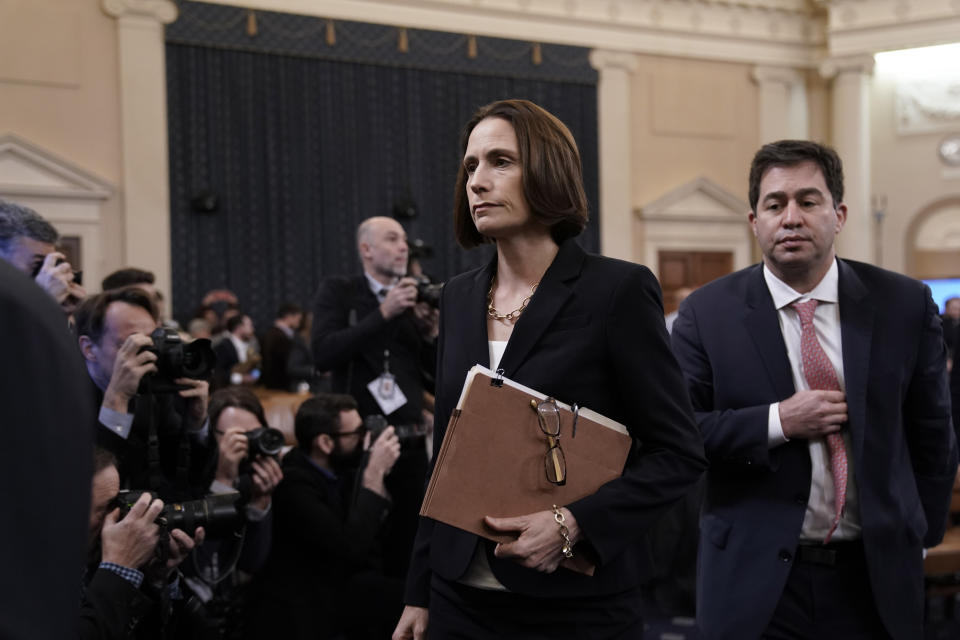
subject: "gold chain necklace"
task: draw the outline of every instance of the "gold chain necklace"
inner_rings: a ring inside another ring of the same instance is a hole
[[[487,312],[488,316],[497,321],[515,322],[527,306],[530,300],[534,294],[540,281],[535,282],[531,287],[530,294],[525,297],[518,308],[506,314],[502,314],[493,306],[493,293],[496,283],[496,278],[494,277],[491,283],[487,298],[488,302]]]

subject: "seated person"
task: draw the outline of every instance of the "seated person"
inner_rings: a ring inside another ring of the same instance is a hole
[[[296,413],[295,430],[298,445],[283,458],[284,477],[274,494],[274,543],[272,553],[256,591],[258,633],[291,640],[310,638],[387,638],[402,607],[402,582],[379,572],[379,537],[392,503],[383,483],[400,454],[400,443],[390,426],[371,444],[353,398],[345,395],[323,394],[306,400]]]
[[[169,393],[144,393],[143,378],[157,374],[157,354],[145,348],[154,345],[150,335],[157,327],[157,314],[151,298],[138,287],[127,287],[93,296],[83,301],[74,313],[80,349],[89,375],[97,409],[96,442],[117,456],[122,487],[155,491],[164,500],[186,499],[203,494],[202,473],[210,453],[206,445],[205,421],[208,397],[208,383],[204,380],[181,378],[173,380],[184,389]]]
[[[90,562],[83,572],[79,637],[83,640],[123,637],[128,638],[166,637],[173,626],[171,618],[174,602],[180,600],[178,566],[190,551],[203,540],[204,530],[198,527],[193,538],[180,529],[173,529],[164,537],[155,521],[163,508],[163,502],[144,493],[122,518],[115,503],[120,484],[115,457],[105,449],[97,448],[94,453],[94,474],[92,480],[89,536]],[[165,560],[158,559],[158,545],[169,545]]]
[[[217,453],[211,471],[213,479],[209,487],[210,494],[239,494],[243,517],[236,528],[221,532],[209,531],[205,545],[195,550],[190,562],[185,565],[186,583],[194,600],[189,609],[198,613],[189,620],[190,627],[200,637],[239,637],[243,630],[243,615],[231,615],[245,609],[246,587],[252,577],[263,565],[270,550],[272,537],[271,495],[283,476],[280,466],[274,457],[256,448],[259,438],[252,442],[248,436],[262,434],[268,427],[261,404],[251,390],[241,387],[231,387],[214,392],[210,400],[209,419]],[[276,433],[281,445],[283,435]],[[207,635],[199,634],[201,628]]]

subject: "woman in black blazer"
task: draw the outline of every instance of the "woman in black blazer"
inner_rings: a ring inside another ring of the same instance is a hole
[[[584,229],[588,217],[579,153],[570,132],[558,119],[528,100],[506,100],[482,107],[465,127],[455,206],[455,225],[458,242],[467,249],[489,241],[496,245],[497,255],[486,267],[452,278],[443,289],[437,377],[435,451],[439,450],[450,414],[456,404],[468,369],[478,363],[503,371],[505,376],[569,404],[576,402],[625,424],[636,443],[621,477],[586,498],[560,508],[513,518],[486,518],[490,527],[516,535],[515,542],[496,545],[458,529],[422,518],[407,583],[406,607],[393,638],[640,638],[640,537],[653,521],[693,486],[707,465],[683,380],[667,341],[659,286],[649,270],[636,264],[586,254],[572,239]],[[588,556],[598,565],[594,576],[587,576],[558,568],[565,550]],[[564,519],[565,538],[555,518]]]

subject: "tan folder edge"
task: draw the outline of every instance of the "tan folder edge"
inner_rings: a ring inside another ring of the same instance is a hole
[[[544,395],[493,373],[478,364],[468,372],[458,407],[451,416],[419,514],[497,542],[509,542],[515,537],[494,532],[483,523],[484,516],[511,517],[552,509],[552,505],[564,506],[596,492],[600,486],[620,476],[631,447],[631,438],[623,425],[587,409],[580,409],[575,439],[572,433],[572,413],[568,405],[558,402],[561,412],[560,442],[566,461],[566,485],[556,486],[546,480],[544,460],[548,445],[530,400],[543,401]],[[563,561],[562,567],[590,575],[595,571],[592,563],[574,547],[574,558]]]

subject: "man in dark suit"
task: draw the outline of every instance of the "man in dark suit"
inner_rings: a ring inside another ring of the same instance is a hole
[[[254,363],[259,356],[251,351],[251,343],[254,333],[254,326],[249,316],[245,314],[239,314],[228,319],[226,323],[226,334],[224,338],[215,344],[213,348],[217,359],[214,372],[213,385],[214,389],[220,389],[232,384],[253,384],[258,380],[259,372],[254,368]]]
[[[274,548],[252,600],[260,613],[253,617],[254,637],[276,637],[288,639],[342,638],[345,630],[348,638],[385,638],[401,609],[402,581],[383,577],[379,567],[383,524],[391,507],[384,481],[400,454],[400,443],[390,427],[370,446],[367,465],[355,479],[356,465],[363,456],[365,430],[352,397],[338,394],[321,394],[305,401],[298,410],[294,424],[298,446],[283,457],[283,479],[274,493]]]
[[[393,425],[421,425],[424,390],[431,391],[425,380],[432,375],[435,364],[436,311],[417,303],[416,280],[407,276],[408,250],[405,231],[397,221],[384,217],[373,217],[362,222],[357,231],[357,245],[364,273],[355,277],[337,276],[324,278],[315,299],[312,344],[316,365],[320,371],[333,371],[332,388],[335,392],[348,393],[356,399],[361,416],[383,413]],[[378,381],[372,393],[368,384]]]
[[[303,319],[303,311],[300,306],[292,303],[284,303],[278,310],[274,323],[264,334],[261,344],[262,358],[262,382],[265,388],[287,391],[294,391],[299,380],[293,378],[289,369],[290,356],[297,338],[296,332],[300,329]]]
[[[941,541],[958,457],[951,423],[941,324],[928,289],[912,279],[869,265],[836,258],[834,242],[846,219],[841,163],[834,150],[804,141],[783,141],[764,146],[755,156],[750,173],[750,223],[762,251],[764,262],[703,286],[683,303],[673,331],[673,346],[683,369],[710,460],[701,524],[698,617],[705,638],[893,638],[908,640],[922,637],[923,587],[922,550]]]
[[[364,274],[356,276],[336,276],[323,279],[315,299],[312,344],[316,368],[321,371],[332,371],[332,391],[355,397],[361,417],[381,413],[404,437],[404,452],[389,480],[388,487],[395,502],[388,539],[391,547],[385,555],[396,566],[388,567],[388,573],[402,577],[405,573],[417,524],[417,519],[427,468],[423,436],[408,437],[411,433],[423,434],[425,392],[431,392],[436,358],[437,310],[417,301],[417,281],[407,276],[408,252],[406,234],[398,221],[384,217],[372,217],[361,223],[357,231],[357,246]]]

